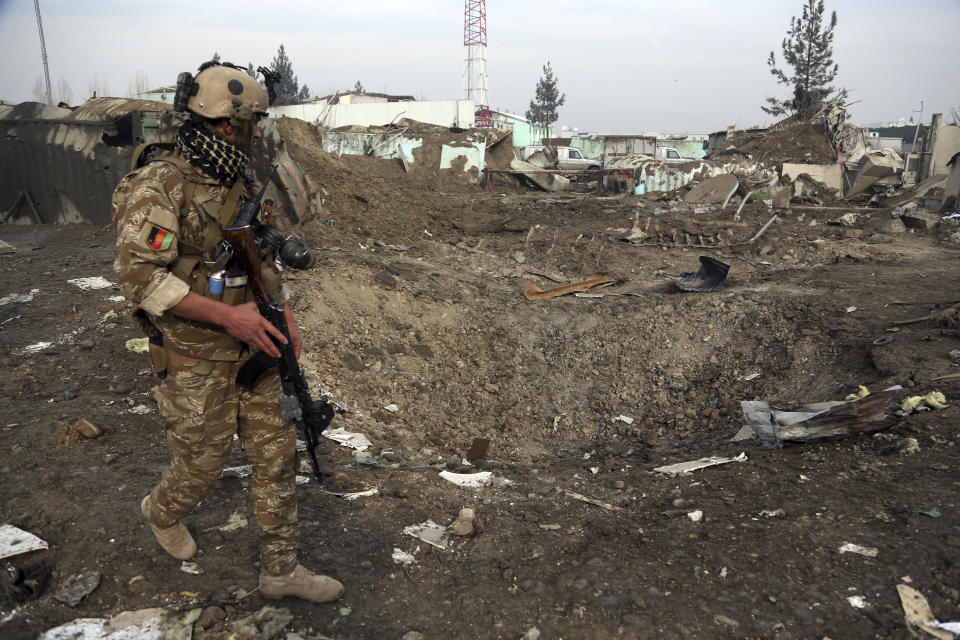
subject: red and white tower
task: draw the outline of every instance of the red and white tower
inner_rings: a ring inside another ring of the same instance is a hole
[[[475,127],[491,127],[491,121],[489,105],[487,62],[486,52],[487,44],[487,20],[485,0],[465,0],[464,41],[466,56],[463,77],[463,95],[465,99],[472,99],[475,105]]]

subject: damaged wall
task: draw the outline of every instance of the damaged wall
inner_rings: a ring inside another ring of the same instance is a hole
[[[472,100],[452,100],[448,101],[427,101],[336,104],[332,105],[320,104],[287,105],[269,108],[269,113],[276,117],[284,116],[297,118],[316,125],[331,129],[354,125],[366,127],[385,125],[404,118],[445,127],[470,128],[474,123],[474,105]]]

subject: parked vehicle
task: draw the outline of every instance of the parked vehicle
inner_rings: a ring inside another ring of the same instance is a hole
[[[556,152],[558,168],[566,170],[591,169],[598,169],[602,168],[603,164],[602,160],[589,158],[585,157],[580,149],[564,146],[549,147]],[[538,151],[542,151],[548,148],[542,145],[530,145],[522,148],[522,159],[526,160],[532,155]]]
[[[683,157],[675,147],[656,147],[655,158],[663,161],[668,167],[679,167],[689,162],[694,162],[694,159]]]

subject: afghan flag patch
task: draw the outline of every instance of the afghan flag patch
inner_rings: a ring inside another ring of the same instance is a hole
[[[147,244],[154,250],[161,251],[169,248],[174,238],[174,233],[154,225],[151,228],[147,237]]]

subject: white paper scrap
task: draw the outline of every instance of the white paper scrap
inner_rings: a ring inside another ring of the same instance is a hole
[[[111,282],[102,277],[96,276],[98,277],[92,277],[72,279],[67,281],[70,284],[72,284],[83,290],[93,290],[102,289],[114,286],[114,283]]]
[[[929,626],[940,629],[945,630],[954,634],[955,635],[960,635],[960,622],[945,622],[934,621],[926,623],[928,627]]]
[[[840,547],[839,552],[841,554],[848,553],[852,553],[870,557],[876,557],[878,554],[878,548],[865,547],[851,543],[846,543]]]
[[[441,471],[440,477],[458,486],[469,488],[479,488],[490,484],[492,480],[492,472],[486,471],[467,474],[459,474],[446,471]]]
[[[446,549],[449,542],[446,528],[433,522],[432,520],[428,520],[422,524],[409,525],[403,529],[403,533],[410,535],[439,548]]]
[[[413,555],[398,548],[393,548],[392,558],[395,563],[405,566],[409,566],[417,561]]]
[[[702,521],[703,515],[703,510],[695,510],[697,511],[689,512],[687,515],[690,520],[694,522],[698,522]]]
[[[48,549],[48,544],[38,537],[30,533],[8,524],[0,525],[0,559],[35,551]]]
[[[634,419],[631,417],[624,415],[619,415],[613,420],[615,421],[619,421],[629,425],[633,423]]]
[[[656,468],[653,471],[661,473],[672,474],[676,474],[685,473],[713,466],[725,464],[733,462],[744,462],[748,459],[744,451],[736,457],[712,457],[702,458],[698,460],[674,464]]]
[[[867,599],[863,596],[851,596],[847,598],[848,603],[855,608],[862,609],[867,606]]]
[[[360,433],[347,432],[342,426],[336,429],[329,429],[323,432],[322,435],[341,444],[341,446],[355,449],[359,451],[364,451],[372,445],[369,439],[364,435]]]

